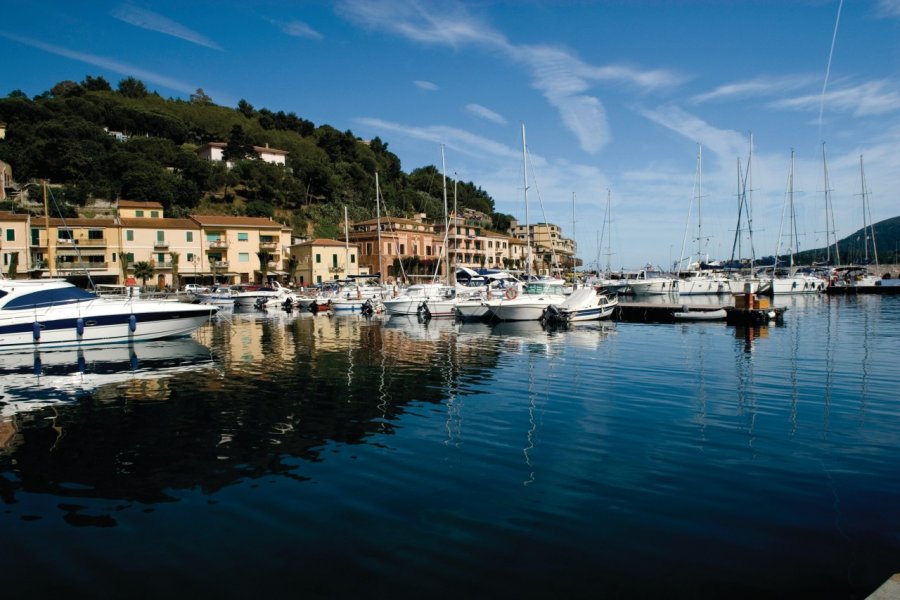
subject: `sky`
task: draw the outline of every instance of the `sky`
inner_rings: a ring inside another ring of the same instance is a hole
[[[648,264],[665,267],[699,251],[713,260],[732,258],[738,219],[739,173],[747,174],[755,256],[824,246],[827,238],[826,197],[830,195],[837,236],[842,238],[864,226],[864,197],[873,222],[900,215],[900,0],[725,0],[491,1],[339,0],[334,2],[269,0],[134,1],[2,0],[0,96],[18,89],[33,97],[60,81],[103,75],[113,86],[132,75],[164,97],[188,98],[199,87],[218,105],[235,107],[241,98],[258,108],[283,111],[369,139],[379,136],[400,159],[405,172],[433,164],[454,178],[478,185],[494,198],[496,209],[527,223],[552,222],[577,242],[578,256],[590,266],[633,268]],[[787,234],[792,197],[798,239],[793,243]],[[749,236],[741,234],[740,255],[749,256]],[[523,131],[527,149],[527,189],[524,176]]]

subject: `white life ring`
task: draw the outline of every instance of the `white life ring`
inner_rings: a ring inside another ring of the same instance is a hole
[[[508,287],[505,293],[506,298],[510,300],[515,299],[517,296],[518,290],[514,287]]]

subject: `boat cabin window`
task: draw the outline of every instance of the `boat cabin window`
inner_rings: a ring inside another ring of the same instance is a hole
[[[18,310],[42,308],[59,305],[88,301],[96,299],[95,295],[85,290],[74,287],[61,288],[46,290],[40,290],[11,299],[3,308],[5,310]]]

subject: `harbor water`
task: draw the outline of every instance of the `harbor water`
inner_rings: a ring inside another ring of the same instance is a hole
[[[548,330],[539,323],[463,324],[439,320],[251,312],[222,315],[189,338],[108,348],[0,355],[0,576],[5,597],[157,598],[162,597],[366,597],[751,598],[774,597],[864,598],[900,568],[900,298],[811,296],[776,300],[788,308],[782,325],[751,329],[710,322],[663,324],[595,322]]]

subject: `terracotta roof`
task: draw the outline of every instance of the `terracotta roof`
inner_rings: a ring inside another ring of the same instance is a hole
[[[259,153],[265,152],[273,154],[288,154],[288,151],[271,147],[259,146],[253,146],[254,151]],[[215,148],[221,148],[223,149],[228,146],[226,142],[209,142],[202,145],[196,150],[199,151],[206,147]]]
[[[181,218],[120,218],[120,222],[123,227],[134,228],[144,228],[157,229],[161,228],[182,229],[188,229],[195,230],[199,229],[199,225],[191,219]]]
[[[148,201],[140,201],[122,200],[118,200],[117,203],[118,208],[148,208],[161,209],[163,208],[162,204],[158,202]]]
[[[399,223],[416,225],[420,225],[426,227],[434,227],[433,223],[417,221],[411,219],[399,218],[390,218],[384,217],[379,220],[383,223]],[[378,218],[354,223],[353,225],[377,225],[379,221]]]
[[[241,226],[265,228],[276,228],[281,229],[286,227],[281,223],[268,218],[219,215],[191,215],[191,219],[200,225],[206,227],[220,226],[227,227]]]
[[[115,219],[99,218],[89,219],[91,218],[66,218],[65,220],[58,218],[49,218],[50,227],[92,227],[96,228],[107,227],[117,227],[118,223]],[[42,218],[36,218],[32,221],[34,225],[43,226],[46,221]]]
[[[16,213],[5,211],[0,211],[0,221],[12,222],[19,221],[24,222],[28,220],[28,214]]]

